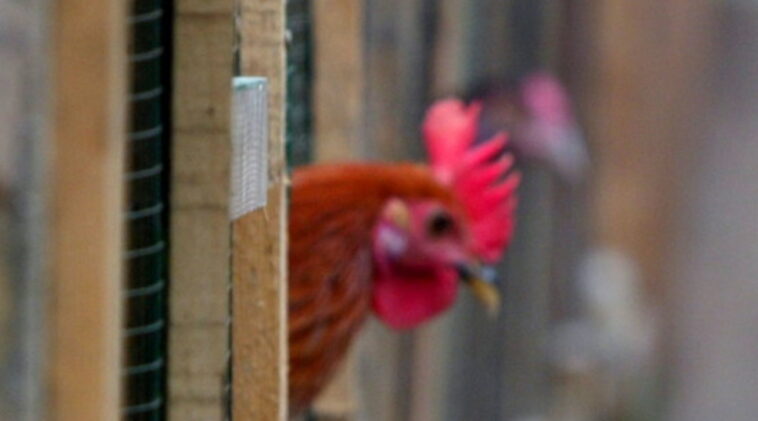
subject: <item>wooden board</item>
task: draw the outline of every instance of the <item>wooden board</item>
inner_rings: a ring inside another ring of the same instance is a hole
[[[363,34],[364,8],[363,1],[353,0],[321,0],[312,2],[313,6],[314,49],[314,94],[313,108],[315,116],[314,145],[316,161],[341,161],[353,159],[360,154],[360,140],[364,135],[363,130],[364,112],[363,108],[365,88],[364,81],[364,38]]]
[[[314,88],[313,111],[315,116],[314,139],[315,161],[320,162],[357,160],[362,152],[361,140],[364,136],[364,118],[365,72],[363,56],[364,50],[364,1],[348,0],[313,0],[314,56]],[[347,420],[355,417],[358,406],[358,397],[356,393],[356,358],[354,349],[331,383],[314,404],[314,409],[318,416],[327,420]]]
[[[52,41],[49,32],[50,25],[49,4],[48,0],[36,0],[22,3],[9,0],[0,0],[0,89],[3,93],[0,97],[0,412],[2,420],[23,421],[39,421],[45,412],[47,401],[45,367],[47,332],[46,327],[49,277],[48,273],[47,212],[43,211],[48,199],[47,154],[49,147],[50,113],[50,62],[49,47]]]
[[[672,258],[667,261],[672,283],[666,310],[673,351],[670,368],[670,398],[667,417],[671,421],[698,420],[750,420],[758,411],[754,381],[758,366],[756,352],[755,331],[758,309],[755,305],[758,244],[755,240],[758,223],[758,191],[755,181],[758,177],[758,119],[758,36],[758,5],[754,2],[721,2],[691,1],[680,22],[688,27],[687,45],[688,55],[700,55],[707,60],[685,69],[694,89],[684,91],[682,99],[698,105],[688,120],[693,123],[685,140],[678,161],[684,167],[680,200],[678,204]]]
[[[287,293],[286,240],[286,206],[284,136],[285,52],[285,9],[283,0],[242,0],[240,6],[240,62],[243,75],[267,77],[269,90],[268,124],[269,180],[268,204],[265,208],[248,213],[233,222],[233,335],[233,416],[235,420],[254,421],[273,421],[287,419],[287,334],[286,297]]]
[[[503,305],[500,318],[488,318],[466,288],[462,288],[457,304],[448,314],[416,331],[413,346],[412,400],[408,419],[416,421],[472,419],[514,419],[541,412],[548,400],[548,391],[543,380],[546,370],[543,360],[544,342],[549,329],[550,267],[552,263],[552,252],[549,241],[555,221],[551,215],[554,206],[552,181],[545,171],[530,165],[523,166],[525,180],[521,187],[517,234],[499,271]],[[534,44],[549,46],[549,42],[541,37],[541,1],[523,2],[495,0],[472,2],[446,0],[438,3],[436,29],[432,42],[434,66],[429,81],[433,97],[458,95],[485,78],[506,76],[513,66],[531,64],[542,56]]]
[[[229,297],[230,269],[229,265],[231,225],[229,219],[230,171],[230,124],[231,82],[233,63],[232,46],[234,42],[233,14],[235,2],[231,0],[218,0],[199,2],[192,0],[178,0],[176,4],[174,33],[173,110],[171,199],[170,318],[169,338],[168,419],[174,421],[222,421],[226,414],[225,385],[228,381],[230,301]]]
[[[61,0],[56,6],[53,32],[54,108],[52,171],[50,175],[52,194],[51,212],[52,290],[50,325],[51,370],[49,419],[57,421],[114,421],[119,419],[119,377],[121,338],[121,255],[123,188],[123,152],[125,132],[126,64],[126,8],[123,2],[108,0],[93,3],[85,0]]]
[[[365,61],[364,117],[365,135],[360,139],[363,157],[380,161],[405,161],[423,156],[419,125],[425,111],[428,92],[426,78],[431,71],[431,51],[426,44],[428,20],[435,3],[415,0],[396,0],[388,1],[366,0],[364,5]],[[411,334],[400,334],[379,323],[368,323],[357,343],[360,380],[360,395],[361,410],[358,418],[379,421],[408,419],[414,397],[414,387],[411,383],[414,339]]]
[[[697,75],[687,70],[701,64],[702,49],[687,47],[702,32],[687,19],[702,19],[701,2],[683,0],[661,4],[653,0],[630,2],[614,0],[598,8],[595,29],[598,41],[595,61],[590,68],[598,69],[590,87],[587,112],[589,133],[597,142],[597,170],[594,176],[597,192],[594,202],[596,217],[594,230],[598,243],[618,248],[637,262],[652,297],[660,297],[664,289],[663,270],[666,259],[666,239],[671,236],[672,210],[678,189],[678,147],[688,141],[681,136],[693,123],[687,116],[696,102],[686,100],[691,91],[700,89],[692,82]]]

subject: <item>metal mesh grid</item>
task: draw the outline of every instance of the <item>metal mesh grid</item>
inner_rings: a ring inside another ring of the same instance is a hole
[[[133,0],[130,21],[131,30],[130,61],[131,66],[130,123],[127,170],[128,208],[125,215],[127,226],[127,250],[125,254],[127,273],[124,297],[127,310],[124,337],[126,349],[124,374],[126,387],[123,415],[128,421],[155,421],[164,419],[166,308],[167,247],[166,238],[166,187],[165,183],[166,155],[167,93],[165,88],[167,56],[164,41],[167,27],[166,0]]]
[[[267,151],[268,125],[266,104],[268,100],[267,79],[258,77],[236,77],[233,82],[232,133],[232,178],[230,212],[232,221],[255,209],[265,206],[267,202],[268,182],[267,184],[268,170]]]

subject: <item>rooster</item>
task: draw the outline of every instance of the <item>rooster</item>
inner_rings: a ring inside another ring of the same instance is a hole
[[[409,329],[426,322],[450,308],[456,298],[459,284],[467,285],[491,312],[499,307],[499,297],[494,285],[482,278],[482,264],[495,262],[501,257],[513,234],[515,222],[516,192],[521,177],[513,168],[513,156],[502,153],[507,143],[506,134],[499,133],[482,142],[475,143],[482,106],[451,99],[439,102],[430,109],[422,128],[430,160],[430,166],[411,164],[351,164],[302,167],[293,173],[289,233],[291,240],[289,252],[289,390],[290,412],[294,415],[304,410],[327,383],[366,319],[372,313],[392,329]]]
[[[511,135],[510,147],[519,160],[527,160],[542,164],[553,170],[560,178],[571,184],[576,184],[582,181],[589,166],[590,158],[581,130],[576,120],[570,96],[558,79],[546,72],[539,70],[515,76],[481,82],[466,94],[467,99],[482,104],[477,141],[487,140],[494,133],[505,130]]]

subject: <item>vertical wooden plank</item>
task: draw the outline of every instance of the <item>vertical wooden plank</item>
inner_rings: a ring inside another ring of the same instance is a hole
[[[426,29],[432,4],[421,0],[394,0],[388,1],[366,0],[366,50],[365,54],[366,68],[365,122],[366,127],[364,147],[367,156],[373,159],[402,160],[423,155],[423,146],[419,139],[419,123],[424,115],[428,92],[426,80],[430,72],[431,50],[427,48]]]
[[[664,317],[654,322],[670,319],[664,300],[672,278],[666,273],[669,262],[673,227],[679,217],[674,211],[682,186],[681,167],[687,152],[695,148],[691,134],[700,130],[703,120],[692,113],[703,99],[698,97],[708,85],[700,79],[705,75],[703,56],[708,38],[707,1],[677,0],[663,3],[652,0],[629,2],[615,0],[596,5],[591,18],[596,51],[587,69],[597,69],[589,82],[585,106],[588,134],[594,139],[597,165],[593,178],[594,196],[590,204],[593,214],[593,240],[598,246],[611,248],[629,258],[639,272],[646,303],[660,305]],[[638,394],[621,396],[616,404],[621,409],[626,405],[641,413],[660,412],[656,395],[663,387],[653,373],[638,370],[625,386]],[[664,365],[665,346],[672,336],[667,334],[659,337],[654,361],[645,361],[659,370]]]
[[[487,317],[463,290],[454,311],[437,325],[422,329],[417,336],[414,370],[414,406],[411,420],[518,419],[536,416],[544,412],[550,394],[546,384],[545,345],[550,327],[550,270],[552,254],[550,239],[553,229],[554,188],[550,175],[536,166],[521,162],[525,180],[520,189],[520,210],[516,237],[506,255],[506,262],[500,265],[500,286],[504,308],[496,320]],[[543,25],[546,4],[534,1],[485,1],[469,3],[449,0],[441,3],[435,46],[435,60],[453,62],[437,68],[432,83],[439,95],[462,91],[485,78],[504,78],[517,69],[524,70],[540,65],[545,55],[541,47],[545,43]]]
[[[671,172],[676,168],[679,142],[684,142],[682,132],[693,124],[687,119],[695,102],[686,100],[689,89],[698,90],[692,82],[695,75],[687,70],[700,65],[699,56],[703,51],[687,47],[690,40],[700,39],[691,32],[704,33],[688,21],[688,17],[699,18],[699,2],[680,1],[664,3],[649,0],[634,2],[608,1],[598,9],[596,62],[591,64],[599,70],[593,84],[589,86],[592,108],[587,110],[589,134],[597,141],[596,195],[593,204],[597,218],[594,229],[598,243],[616,247],[628,254],[639,264],[644,279],[653,296],[661,297],[666,241],[670,236],[672,209],[678,182]]]
[[[431,51],[428,44],[429,30],[435,3],[422,0],[407,1],[403,0],[384,1],[366,0],[365,5],[365,135],[363,141],[364,155],[371,159],[394,161],[417,158],[423,155],[419,128],[427,103],[428,90],[427,77],[432,72]],[[358,342],[361,391],[362,419],[385,421],[407,419],[412,410],[413,400],[412,372],[414,339],[412,334],[395,332],[378,323],[369,323]]]
[[[173,421],[222,421],[226,414],[224,389],[229,361],[230,273],[229,265],[231,225],[229,220],[230,174],[230,113],[234,34],[233,22],[235,2],[231,0],[218,0],[199,2],[192,0],[178,0],[175,5],[174,66],[171,207],[171,257],[168,406],[168,418]]]
[[[313,9],[314,47],[314,93],[313,109],[315,117],[314,138],[315,160],[320,162],[345,161],[358,158],[361,153],[361,141],[363,137],[365,78],[364,60],[364,0],[311,0]],[[332,420],[345,420],[354,419],[357,410],[356,377],[356,357],[354,349],[331,383],[314,404],[315,410],[320,417]]]
[[[364,26],[364,2],[360,0],[312,0],[315,43],[315,73],[314,82],[315,92],[314,103],[315,125],[315,157],[317,161],[347,160],[356,157],[360,150],[360,139],[363,135],[364,103]]]
[[[47,402],[45,370],[46,366],[48,330],[46,324],[49,280],[48,265],[48,214],[44,208],[48,204],[47,173],[50,125],[50,43],[50,3],[46,0],[38,0],[22,3],[6,0],[0,0],[0,87],[0,98],[0,412],[2,420],[25,421],[42,421]]]
[[[690,100],[702,96],[701,106],[693,120],[702,121],[691,130],[680,159],[687,164],[678,207],[672,259],[668,260],[672,285],[667,308],[673,342],[670,374],[671,394],[668,416],[671,421],[751,420],[758,411],[755,383],[758,366],[757,349],[758,291],[758,244],[755,239],[758,234],[758,183],[758,119],[758,38],[758,4],[752,2],[726,1],[699,6],[713,9],[706,14],[690,9],[689,14],[699,28],[710,28],[705,33],[712,44],[704,46],[697,33],[691,33],[688,47],[700,50],[710,46],[710,65],[694,67],[701,89],[686,92]]]
[[[431,93],[436,97],[449,95],[460,90],[461,84],[465,79],[466,65],[465,61],[466,45],[466,31],[461,16],[466,16],[466,0],[440,0],[436,11],[435,34],[434,42],[431,47],[433,64],[429,75],[430,77]]]
[[[461,329],[463,310],[472,307],[469,303],[460,303],[466,299],[464,290],[454,308],[440,319],[418,329],[414,335],[412,387],[414,391],[408,420],[417,421],[425,421],[459,419],[460,415],[456,411],[460,409],[459,398],[453,396],[447,391],[466,379],[454,378],[461,375],[454,370],[460,354],[461,341],[457,331]],[[430,100],[457,94],[465,89],[465,85],[470,78],[471,67],[468,58],[471,54],[469,47],[471,35],[470,24],[474,8],[490,2],[478,2],[474,4],[461,0],[442,0],[437,3],[435,11],[434,36],[430,46],[432,66],[428,74]],[[499,42],[492,42],[490,50],[505,55],[507,51]],[[507,8],[501,7],[497,9],[498,16]],[[483,21],[478,23],[484,27],[489,22]],[[504,31],[505,26],[499,26],[499,30]],[[498,32],[489,34],[494,38]],[[485,28],[480,32],[488,32]]]
[[[269,123],[268,127],[269,177],[268,203],[266,207],[243,216],[233,222],[233,268],[233,417],[239,420],[262,421],[285,420],[287,416],[287,371],[286,296],[287,292],[286,241],[286,209],[284,137],[285,51],[285,13],[284,0],[242,0],[240,12],[240,59],[242,74],[267,77],[269,89]]]
[[[403,104],[398,91],[401,77],[400,51],[401,47],[398,27],[401,1],[386,1],[366,0],[365,5],[365,53],[366,66],[365,123],[366,137],[362,146],[365,154],[370,159],[395,160],[407,158],[401,134]],[[386,421],[402,419],[402,405],[399,400],[403,387],[398,378],[402,343],[401,338],[379,323],[373,322],[367,324],[356,346],[359,351],[359,368],[363,400],[363,415],[370,421]]]
[[[112,1],[61,0],[56,7],[54,38],[54,111],[52,172],[50,180],[52,191],[52,295],[50,316],[51,336],[51,395],[49,419],[57,421],[105,421],[118,419],[121,310],[121,295],[122,167],[125,128],[126,46],[125,37],[126,11],[124,2]]]
[[[346,421],[355,420],[358,415],[360,399],[357,389],[357,355],[355,346],[349,353],[333,378],[325,389],[313,404],[313,410],[320,421]]]

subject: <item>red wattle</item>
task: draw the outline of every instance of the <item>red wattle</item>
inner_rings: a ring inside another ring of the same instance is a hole
[[[452,270],[439,270],[430,273],[428,277],[408,276],[409,277],[385,275],[377,277],[374,282],[372,303],[376,315],[386,324],[395,329],[407,329],[417,326],[450,307],[454,302],[457,295],[458,285],[457,274]]]

